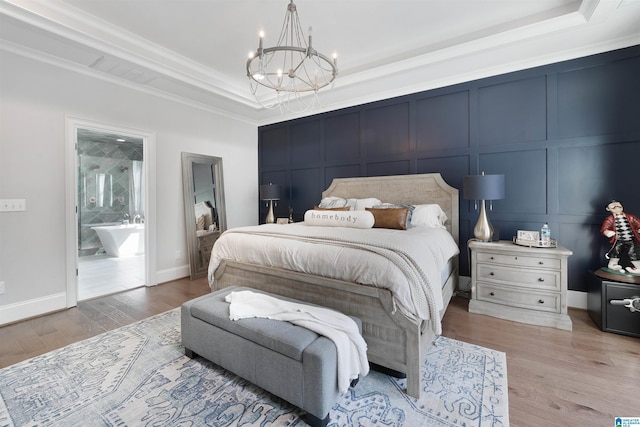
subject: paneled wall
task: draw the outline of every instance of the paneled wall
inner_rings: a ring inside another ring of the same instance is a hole
[[[506,174],[506,199],[494,202],[489,215],[501,238],[510,240],[518,229],[537,230],[548,221],[554,238],[575,253],[569,260],[569,289],[585,290],[586,271],[604,266],[608,242],[598,231],[606,215],[605,206],[610,199],[622,200],[627,212],[640,214],[640,45],[626,49],[437,89],[261,127],[259,131],[259,182],[280,184],[286,191],[276,209],[276,216],[288,216],[288,207],[292,207],[296,221],[320,199],[321,192],[337,177],[394,175],[439,172],[450,185],[461,189],[463,176],[480,172]],[[467,244],[478,215],[473,203],[460,199],[461,274],[469,276]],[[261,204],[261,219],[266,215],[265,205]]]

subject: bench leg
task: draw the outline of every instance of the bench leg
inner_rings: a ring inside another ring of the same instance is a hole
[[[197,354],[192,351],[192,350],[185,347],[185,355],[188,357],[193,359],[193,358],[197,357]]]
[[[306,423],[310,425],[308,426],[315,427],[325,427],[329,424],[330,418],[329,414],[323,419],[319,419],[319,418],[311,414],[307,413],[304,418]]]

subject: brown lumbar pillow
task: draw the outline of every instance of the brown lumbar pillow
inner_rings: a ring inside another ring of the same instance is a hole
[[[367,211],[371,212],[374,216],[375,222],[373,228],[384,228],[406,230],[407,228],[407,221],[409,212],[409,208],[366,208]]]

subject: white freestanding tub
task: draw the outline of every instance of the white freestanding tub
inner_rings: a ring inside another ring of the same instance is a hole
[[[91,227],[97,234],[106,253],[111,256],[118,257],[126,257],[144,254],[145,241],[144,234],[144,224],[118,225]]]

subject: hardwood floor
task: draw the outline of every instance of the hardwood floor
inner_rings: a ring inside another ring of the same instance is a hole
[[[505,352],[507,356],[510,416],[510,426],[615,426],[614,417],[640,417],[640,339],[604,332],[598,329],[586,310],[568,309],[573,323],[573,332],[513,322],[467,312],[468,300],[458,297],[451,302],[443,320],[443,335],[463,341]]]
[[[67,345],[134,322],[179,306],[186,301],[210,292],[206,277],[193,281],[186,278],[152,287],[143,287],[99,298],[79,302],[77,307],[24,321],[0,328],[0,368],[4,367]]]
[[[456,296],[449,306],[443,322],[443,335],[460,340],[505,352],[507,357],[510,415],[510,426],[615,426],[614,418],[618,416],[640,417],[640,339],[602,332],[595,325],[584,310],[570,309],[573,326],[572,332],[512,322],[467,312],[468,300]],[[75,308],[28,320],[0,328],[0,368],[29,358],[179,306],[185,301],[210,292],[205,278],[193,281],[183,279],[149,288],[141,288],[101,298],[82,302]]]

